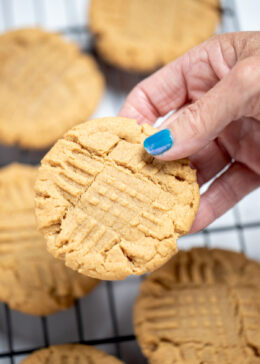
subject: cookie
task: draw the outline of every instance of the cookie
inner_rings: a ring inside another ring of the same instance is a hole
[[[222,250],[208,250],[201,247],[187,252],[182,251],[163,267],[146,278],[141,287],[141,291],[136,303],[134,317],[136,334],[143,352],[151,364],[199,364],[203,363],[222,364],[255,364],[260,363],[260,284],[259,280],[260,272],[260,264],[247,259],[243,254]]]
[[[122,279],[132,274],[139,275],[157,268],[166,262],[177,250],[176,241],[178,237],[188,232],[194,219],[199,203],[199,190],[196,180],[196,171],[191,169],[188,160],[169,162],[158,161],[146,153],[143,147],[143,140],[156,131],[151,126],[145,125],[140,126],[132,119],[116,117],[91,120],[72,129],[60,139],[43,159],[36,185],[36,212],[39,227],[46,239],[49,251],[56,257],[65,260],[66,265],[86,275],[101,279]]]
[[[51,363],[60,364],[74,363],[81,364],[123,364],[123,362],[112,356],[102,351],[90,346],[84,345],[79,345],[68,344],[64,345],[60,345],[52,346],[48,348],[39,350],[30,355],[21,362],[23,364],[53,364]]]
[[[22,29],[8,32],[0,36],[0,141],[6,144],[16,144],[28,148],[45,148],[52,144],[68,130],[73,126],[86,120],[94,111],[101,97],[104,86],[103,77],[97,67],[95,60],[90,56],[81,53],[76,46],[68,42],[59,35],[35,28],[30,29]]]
[[[83,296],[97,284],[96,280],[81,275],[66,267],[63,262],[54,258],[47,252],[45,243],[41,234],[37,231],[34,210],[34,185],[38,168],[19,164],[14,164],[0,170],[0,198],[1,202],[0,209],[0,300],[8,303],[10,307],[25,313],[36,315],[46,315],[72,306],[76,298]]]
[[[131,70],[141,72],[147,72],[166,64],[183,54],[191,48],[210,37],[214,32],[219,19],[219,0],[130,0],[92,0],[90,10],[90,27],[96,36],[96,46],[99,53],[104,59],[112,64],[127,70]]]

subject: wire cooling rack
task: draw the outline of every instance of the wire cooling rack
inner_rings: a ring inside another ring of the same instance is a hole
[[[0,303],[0,364],[9,364],[18,363],[32,351],[53,344],[58,344],[71,342],[95,345],[109,353],[116,355],[127,363],[143,364],[147,362],[142,356],[134,337],[132,319],[132,309],[140,282],[140,277],[134,277],[121,282],[103,282],[90,294],[77,302],[73,308],[47,317],[34,317],[10,310],[7,305]],[[88,0],[0,0],[0,32],[10,29],[25,26],[41,26],[47,29],[58,31],[79,44],[83,50],[93,53],[93,42],[87,27],[87,12]],[[185,249],[194,246],[217,246],[245,252],[249,256],[260,260],[260,190],[252,193],[233,209],[212,224],[209,228],[202,232],[179,239],[179,247]],[[94,117],[114,115],[119,111],[126,95],[133,86],[140,80],[140,76],[132,75],[115,69],[100,62],[100,66],[107,78],[107,89],[101,104]],[[37,164],[46,151],[32,151],[0,146],[0,166],[16,161]],[[237,14],[237,9],[232,0],[222,1],[222,21],[219,32],[240,30]]]

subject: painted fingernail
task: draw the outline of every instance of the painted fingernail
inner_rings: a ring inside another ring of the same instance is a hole
[[[149,154],[154,155],[159,155],[165,152],[171,148],[173,144],[173,139],[169,129],[164,129],[152,135],[145,139],[144,143],[144,147]]]

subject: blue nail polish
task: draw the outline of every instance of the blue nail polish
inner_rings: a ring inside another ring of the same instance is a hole
[[[154,155],[159,155],[165,152],[171,148],[173,144],[173,139],[169,129],[164,129],[152,135],[145,139],[144,143],[144,147],[149,154]]]

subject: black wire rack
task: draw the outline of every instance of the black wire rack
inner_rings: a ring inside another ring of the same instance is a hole
[[[122,282],[104,282],[88,296],[78,301],[73,308],[62,313],[45,317],[37,318],[11,311],[6,304],[0,304],[0,364],[17,363],[25,356],[35,350],[54,344],[68,342],[96,345],[121,358],[127,363],[146,363],[139,350],[133,333],[132,320],[132,304],[137,293],[141,278],[135,277]],[[214,224],[201,233],[181,239],[180,246],[184,248],[196,245],[212,246],[217,245],[218,240],[234,241],[231,248],[241,251],[260,259],[260,248],[255,252],[251,246],[260,235],[260,207],[255,200],[251,198],[255,215],[249,219],[245,219],[241,211],[247,210],[247,205],[238,206],[229,213],[229,220],[224,218],[220,224]],[[97,113],[98,116],[117,113],[121,106],[126,94],[142,77],[119,71],[98,61],[107,79],[107,92],[103,103]],[[88,51],[95,55],[92,37],[86,25],[79,21],[76,4],[82,4],[81,11],[87,14],[85,0],[60,0],[56,2],[63,8],[63,24],[50,28],[59,32],[78,43],[84,51]],[[0,166],[16,161],[37,164],[46,151],[37,151],[21,150],[15,147],[8,147],[0,146]],[[48,15],[46,9],[56,3],[49,0],[23,0],[31,9],[32,23],[48,28]],[[20,0],[0,0],[0,30],[4,31],[18,26],[15,18],[15,8]],[[222,7],[220,11],[222,15],[221,32],[239,30],[239,25],[233,0],[222,1]]]

